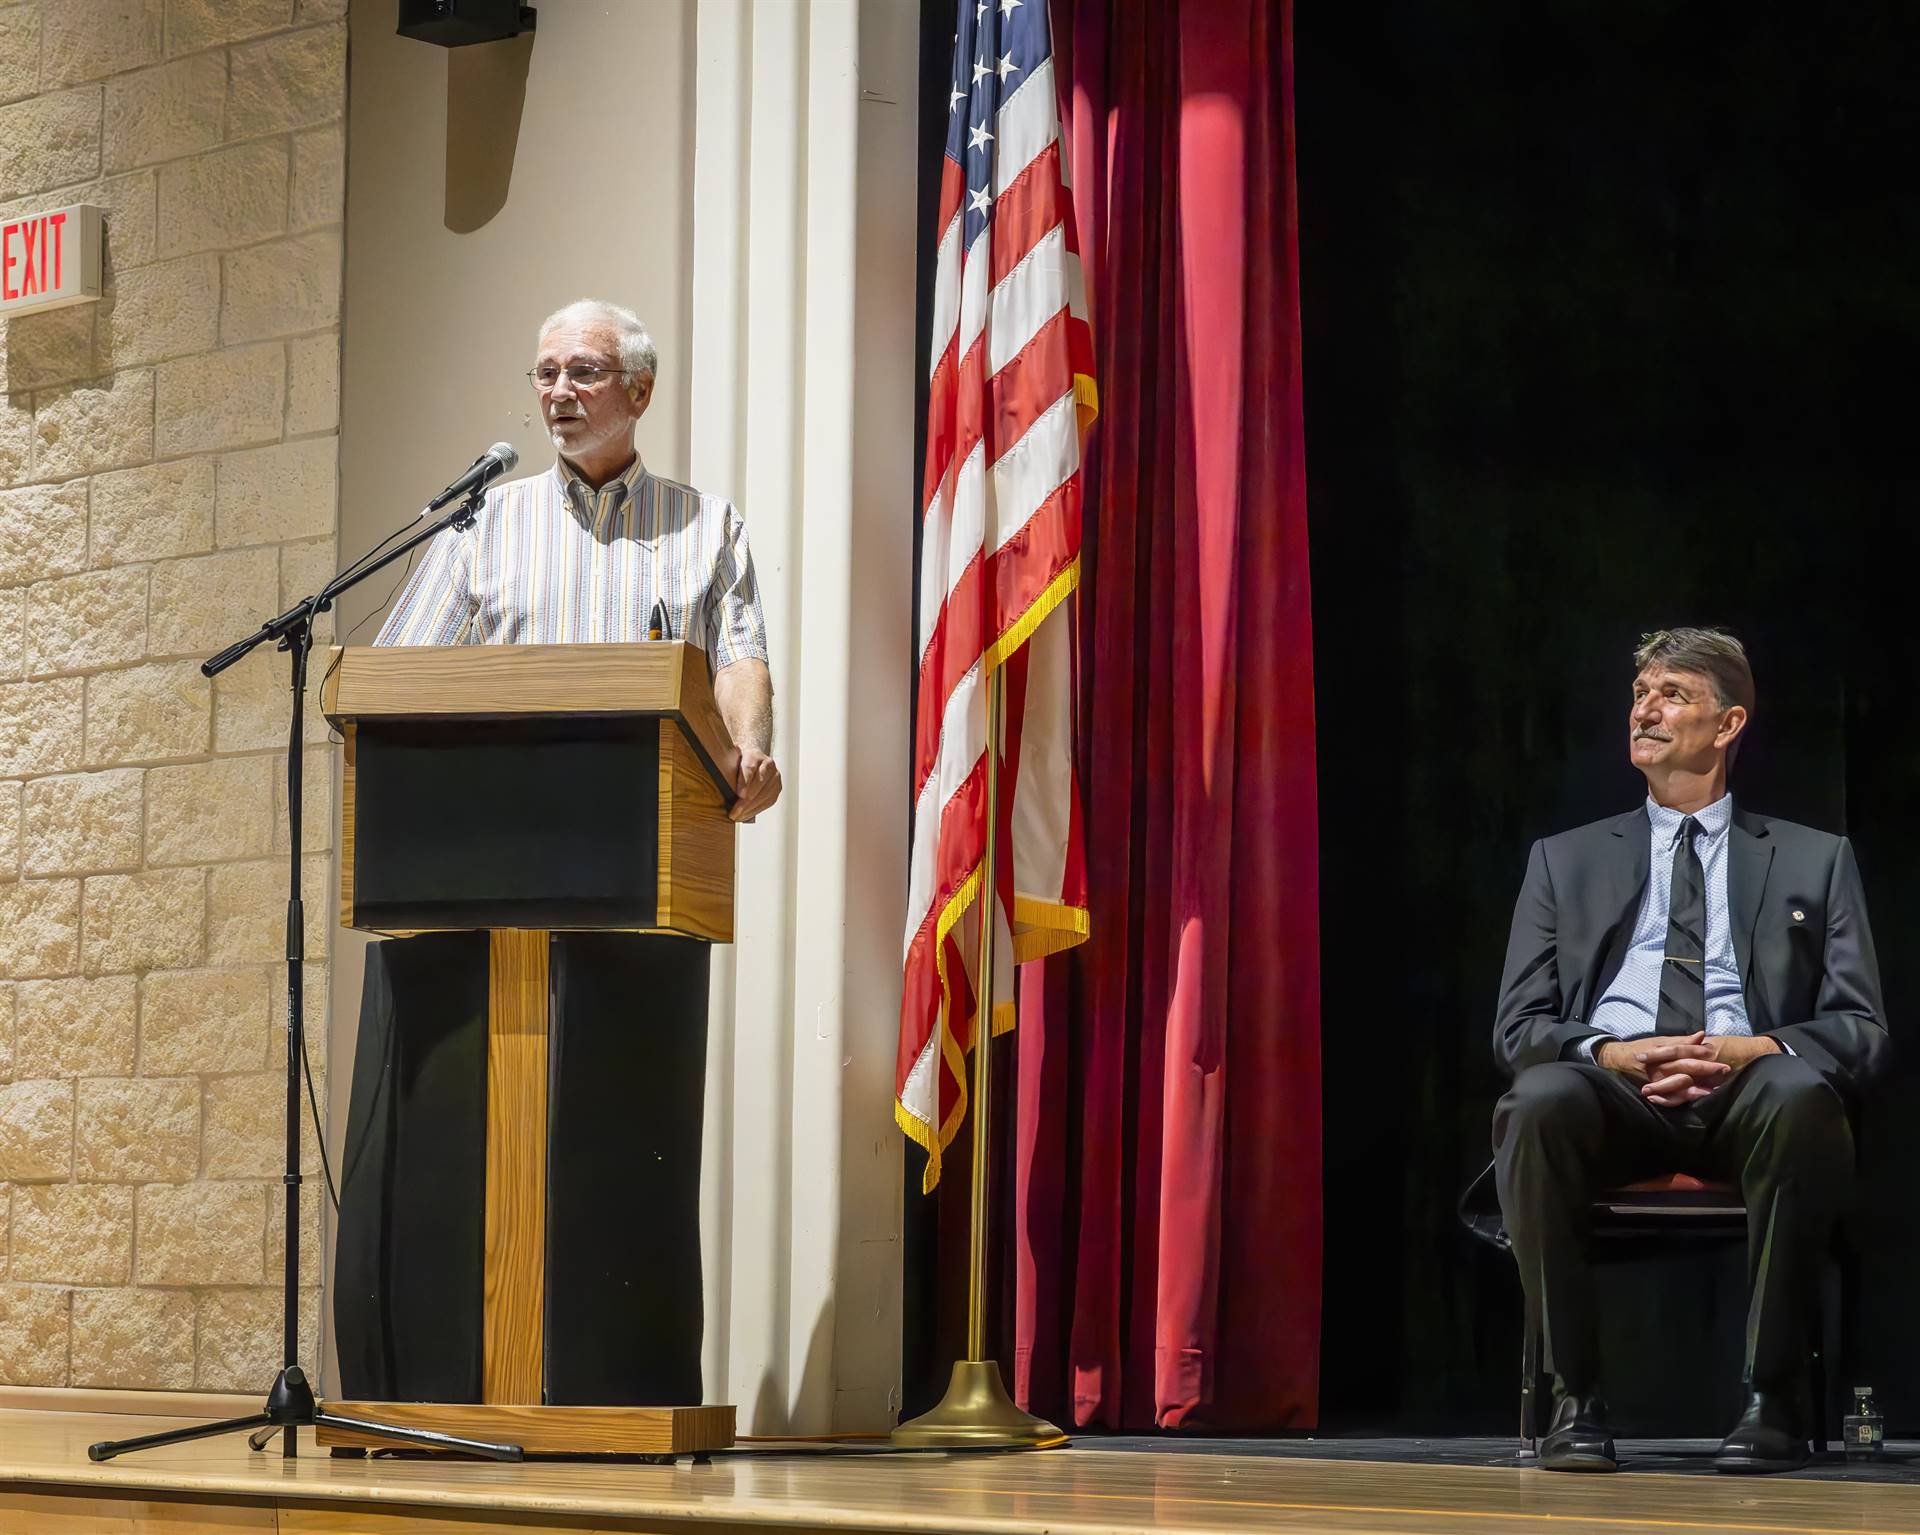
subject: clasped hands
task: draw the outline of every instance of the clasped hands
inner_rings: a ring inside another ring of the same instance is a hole
[[[1778,1042],[1766,1035],[1712,1035],[1699,1032],[1677,1037],[1650,1036],[1629,1040],[1610,1040],[1595,1048],[1595,1062],[1639,1084],[1641,1097],[1660,1107],[1677,1107],[1706,1098],[1754,1059],[1781,1051]]]

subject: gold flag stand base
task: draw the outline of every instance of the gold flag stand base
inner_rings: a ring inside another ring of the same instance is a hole
[[[1054,1425],[1020,1410],[1006,1391],[996,1362],[992,1360],[956,1360],[948,1389],[939,1404],[924,1415],[897,1426],[890,1435],[893,1445],[903,1448],[928,1449],[1047,1448],[1065,1444],[1069,1437]]]

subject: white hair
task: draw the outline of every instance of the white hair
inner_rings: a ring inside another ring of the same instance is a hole
[[[594,321],[604,322],[615,331],[617,353],[623,375],[628,379],[650,384],[655,377],[658,359],[657,350],[645,323],[630,309],[601,300],[581,299],[568,304],[548,316],[540,325],[536,345],[553,329],[561,324]]]

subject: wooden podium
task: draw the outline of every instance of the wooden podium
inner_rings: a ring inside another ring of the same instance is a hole
[[[556,930],[622,931],[732,941],[735,827],[728,817],[736,755],[715,705],[704,652],[680,642],[549,646],[333,647],[320,693],[324,714],[345,738],[341,856],[342,925],[387,936],[489,930],[482,1398],[475,1403],[329,1403],[334,1411],[520,1444],[530,1453],[615,1452],[668,1455],[724,1448],[734,1442],[733,1406],[604,1407],[543,1405],[548,1144],[549,936]],[[320,1444],[372,1447],[386,1442],[321,1429]]]

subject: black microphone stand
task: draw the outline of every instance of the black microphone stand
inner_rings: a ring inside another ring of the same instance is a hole
[[[519,1445],[473,1440],[431,1430],[376,1422],[325,1411],[298,1360],[299,1261],[301,1164],[300,1103],[305,1047],[303,1007],[304,912],[301,894],[303,740],[305,693],[315,617],[331,608],[337,596],[450,527],[466,527],[477,513],[487,488],[484,481],[469,491],[464,502],[378,557],[361,560],[310,596],[203,663],[201,670],[209,679],[269,640],[289,654],[292,676],[292,712],[287,768],[290,852],[290,882],[286,927],[288,1008],[285,1185],[286,1193],[283,1334],[283,1365],[260,1412],[243,1417],[116,1441],[97,1442],[88,1449],[89,1460],[100,1463],[121,1454],[236,1432],[248,1433],[250,1448],[261,1451],[276,1432],[283,1435],[283,1456],[295,1458],[300,1427],[327,1427],[428,1449],[458,1452],[497,1461],[521,1462],[525,1453]]]

